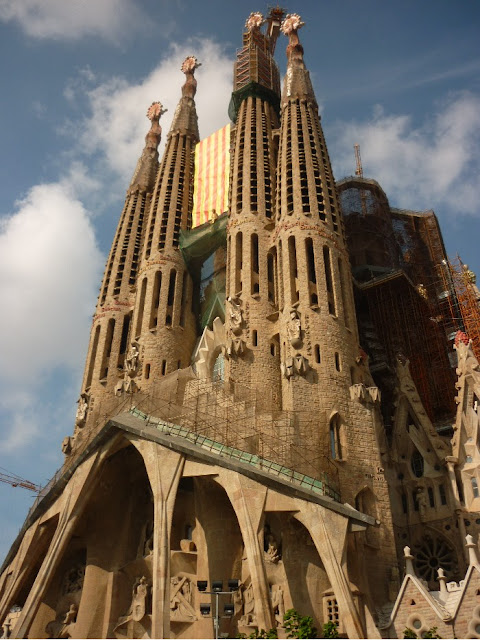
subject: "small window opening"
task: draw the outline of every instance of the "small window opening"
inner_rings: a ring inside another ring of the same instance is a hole
[[[341,371],[341,367],[340,356],[338,352],[335,352],[335,367],[338,372],[340,372]]]
[[[445,486],[443,483],[439,485],[439,493],[441,505],[445,505],[447,504],[447,500],[445,488]]]
[[[165,375],[166,374],[166,370],[167,364],[166,360],[163,360],[162,362],[161,371],[161,375]]]
[[[258,339],[257,330],[253,330],[252,333],[252,343],[255,348],[258,344]]]
[[[145,379],[147,379],[147,381],[150,377],[150,371],[151,367],[150,363],[147,363],[145,367]]]
[[[318,365],[321,361],[320,347],[317,343],[314,348],[315,361]]]

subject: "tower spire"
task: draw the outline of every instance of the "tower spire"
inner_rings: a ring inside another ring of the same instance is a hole
[[[159,123],[159,118],[168,110],[163,108],[162,102],[156,101],[151,104],[147,111],[147,117],[151,122],[151,128],[147,133],[145,139],[145,145],[141,156],[139,159],[130,184],[129,191],[136,189],[143,190],[152,190],[154,185],[155,177],[158,166],[158,148],[161,138],[162,129]]]
[[[278,112],[280,97],[280,87],[278,69],[272,54],[270,36],[261,30],[265,21],[261,13],[250,13],[246,22],[243,37],[243,48],[238,51],[234,74],[234,87],[231,104],[235,109],[230,114],[236,122],[232,137],[232,177],[230,189],[229,221],[227,230],[228,262],[226,329],[228,360],[225,373],[234,381],[253,386],[261,379],[278,400],[280,390],[278,338],[275,323],[278,306],[274,277],[276,254],[271,245],[271,232],[274,226],[275,176],[277,147],[275,133],[279,127]]]
[[[158,148],[162,131],[159,120],[165,110],[159,101],[151,103],[146,114],[152,125],[145,138],[145,145],[137,164],[127,192],[125,202],[108,259],[93,320],[83,382],[76,418],[75,442],[67,443],[66,450],[78,443],[96,422],[96,416],[101,415],[111,403],[114,389],[126,372],[129,349],[128,338],[135,295],[134,290],[144,238],[144,227],[147,212],[150,206],[158,166]],[[134,373],[130,365],[130,374]]]
[[[197,85],[194,72],[200,65],[194,55],[186,57],[181,67],[185,80],[167,137],[166,147],[154,187],[151,206],[146,226],[144,247],[138,280],[136,284],[137,292],[129,342],[138,341],[138,372],[135,382],[142,391],[148,391],[152,382],[189,364],[195,338],[195,324],[192,309],[193,284],[179,249],[180,233],[190,228],[193,200],[194,151],[199,139],[198,122],[194,98]]]

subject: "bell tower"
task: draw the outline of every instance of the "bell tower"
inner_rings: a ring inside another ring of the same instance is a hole
[[[136,286],[137,290],[131,330],[131,344],[138,343],[139,356],[138,371],[142,391],[148,392],[154,380],[174,371],[189,365],[196,335],[192,304],[193,287],[191,278],[179,248],[180,231],[190,229],[193,199],[194,151],[199,138],[197,117],[194,99],[197,85],[194,73],[199,64],[194,56],[188,56],[183,63],[182,70],[186,78],[167,138],[166,146],[155,184],[150,211],[145,229],[145,238]]]
[[[88,418],[89,424],[98,412],[99,405],[112,399],[114,389],[126,371],[131,320],[135,296],[135,287],[143,246],[145,225],[152,198],[152,194],[158,167],[158,147],[161,137],[160,117],[164,111],[160,102],[154,102],[147,111],[147,116],[151,122],[151,127],[145,138],[145,146],[137,165],[127,192],[124,206],[107,262],[93,321],[83,381],[77,410],[76,427],[83,428]]]
[[[266,33],[261,30],[266,21],[260,13],[250,13],[243,37],[243,47],[238,51],[234,71],[234,87],[229,112],[235,124],[232,134],[232,148],[229,220],[227,234],[227,252],[226,351],[227,358],[226,375],[230,380],[250,386],[265,385],[275,404],[280,402],[279,352],[276,322],[278,315],[278,303],[274,275],[276,264],[276,251],[271,246],[271,232],[275,223],[275,176],[280,94],[279,73],[273,55],[283,12],[278,9],[272,9],[267,20]]]

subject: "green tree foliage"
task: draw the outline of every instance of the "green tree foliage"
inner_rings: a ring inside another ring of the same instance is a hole
[[[294,609],[288,609],[284,616],[284,625],[287,632],[287,638],[296,638],[305,639],[316,638],[318,637],[316,628],[313,624],[313,618],[310,616],[302,616]],[[335,637],[334,635],[329,637]]]
[[[322,631],[322,637],[325,638],[339,638],[339,636],[337,624],[331,621],[326,622],[328,623],[324,623]]]

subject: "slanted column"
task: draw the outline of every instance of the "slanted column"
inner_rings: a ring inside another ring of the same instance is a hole
[[[106,455],[106,450],[98,450],[79,467],[78,467],[68,484],[62,496],[64,504],[55,533],[43,562],[23,608],[21,616],[17,624],[14,638],[27,638],[31,625],[65,551],[77,523],[94,489],[100,467]]]
[[[294,515],[308,529],[324,567],[338,603],[341,619],[346,633],[349,638],[364,638],[365,634],[360,617],[353,599],[348,578],[344,573],[343,562],[346,547],[348,519],[330,511],[326,514],[323,508],[312,503],[305,503],[305,508]]]
[[[230,472],[223,482],[220,475],[220,481],[228,495],[236,514],[244,542],[255,600],[255,612],[258,628],[267,630],[275,627],[275,621],[271,604],[269,589],[264,564],[264,551],[260,544],[259,534],[263,517],[267,488],[241,474],[234,474]]]
[[[152,581],[152,638],[170,638],[170,538],[173,514],[178,486],[184,468],[185,458],[180,454],[149,441],[132,439],[132,444],[137,447],[143,458],[153,493],[154,511],[153,558]]]

